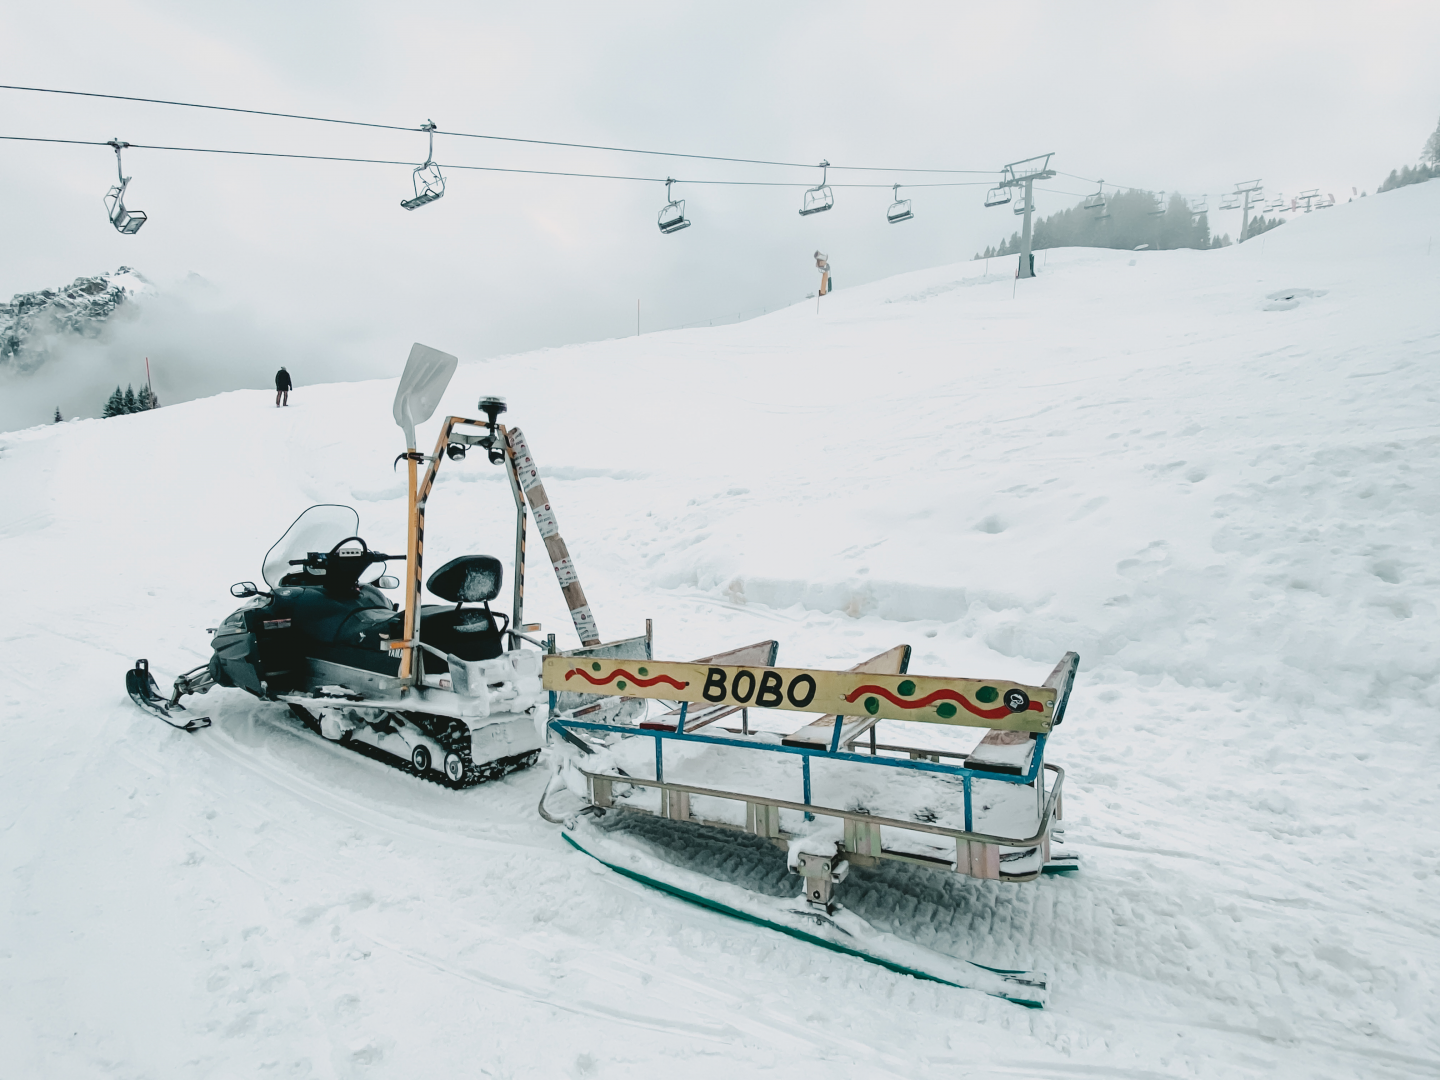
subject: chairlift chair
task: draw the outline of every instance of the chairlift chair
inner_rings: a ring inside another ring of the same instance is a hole
[[[1160,199],[1158,207],[1153,207],[1147,212],[1152,216],[1160,216],[1166,214],[1165,191],[1159,193]]]
[[[692,224],[685,217],[685,200],[674,200],[671,196],[671,186],[675,181],[671,178],[667,178],[667,204],[659,213],[657,217],[658,229],[665,235],[688,227]]]
[[[1104,211],[1107,204],[1103,194],[1103,179],[1099,183],[1099,187],[1096,193],[1087,197],[1082,207],[1087,210],[1097,210]]]
[[[911,207],[911,199],[902,200],[898,199],[898,189],[900,185],[896,184],[893,187],[893,196],[894,200],[887,211],[887,221],[892,224],[910,220],[914,217]]]
[[[121,150],[131,145],[113,138],[108,144],[114,148],[117,160],[117,175],[120,183],[111,187],[104,198],[109,220],[118,232],[124,235],[132,235],[140,230],[147,219],[145,212],[128,210],[124,205],[123,198],[130,179],[124,176],[121,164]]]
[[[1026,200],[1022,197],[1015,205],[1012,209],[1014,214],[1018,215],[1022,215],[1026,213],[1028,208],[1033,210],[1033,205],[1027,205]]]
[[[1233,194],[1224,196],[1219,208],[1222,210],[1232,210],[1240,208],[1240,203],[1239,196]]]
[[[437,127],[429,120],[419,129],[429,134],[429,146],[426,162],[415,169],[413,174],[414,198],[407,200],[402,200],[400,205],[407,210],[413,210],[437,200],[443,196],[445,188],[445,180],[438,165],[433,162],[433,134]]]
[[[802,217],[831,209],[833,205],[833,193],[826,183],[825,179],[829,165],[827,159],[818,164],[822,169],[822,180],[821,184],[805,191],[803,206],[799,213]]]
[[[1191,215],[1196,216],[1204,214],[1208,214],[1208,196],[1201,196],[1191,207]]]
[[[1009,203],[1012,197],[1011,188],[1007,187],[998,187],[991,189],[987,193],[984,205],[988,208]]]

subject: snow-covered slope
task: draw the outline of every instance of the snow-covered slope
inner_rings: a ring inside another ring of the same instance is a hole
[[[1043,1014],[913,980],[698,910],[618,879],[568,849],[534,813],[544,767],[460,794],[421,783],[309,737],[277,708],[228,690],[203,701],[216,727],[190,737],[140,714],[123,698],[122,672],[139,655],[169,674],[200,662],[232,581],[256,577],[262,553],[306,504],[352,502],[374,547],[404,543],[391,382],[303,388],[279,411],[264,393],[239,392],[137,415],[0,436],[0,546],[7,602],[0,736],[0,1055],[6,1075],[115,1076],[1419,1076],[1440,1070],[1435,899],[1440,475],[1440,260],[1425,245],[1440,224],[1440,185],[1427,183],[1301,218],[1242,247],[1206,252],[1052,251],[1016,291],[1009,259],[911,273],[727,328],[665,333],[462,366],[441,409],[468,415],[480,394],[504,394],[534,449],[604,636],[627,636],[655,617],[658,654],[677,660],[776,635],[782,663],[844,666],[902,641],[915,646],[911,671],[1041,677],[1067,647],[1082,653],[1081,678],[1050,757],[1066,766],[1066,837],[1086,862],[1081,875],[1019,887],[965,880],[957,909],[912,913],[968,943],[973,960],[1053,972],[1051,1005]],[[499,471],[473,457],[439,483],[426,525],[429,566],[467,550],[508,554],[509,494]],[[532,566],[528,614],[572,638],[557,587]]]

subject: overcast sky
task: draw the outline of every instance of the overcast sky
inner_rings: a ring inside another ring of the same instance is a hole
[[[191,274],[192,315],[182,332],[154,330],[157,368],[210,367],[208,387],[264,384],[281,361],[303,382],[397,372],[413,339],[472,358],[635,332],[636,299],[645,331],[788,304],[815,290],[814,249],[829,253],[839,287],[968,257],[1019,227],[1009,208],[983,209],[984,186],[909,188],[916,218],[894,227],[884,221],[891,191],[837,185],[980,181],[985,177],[889,172],[897,168],[986,169],[1048,151],[1059,171],[1122,186],[1215,193],[1254,177],[1287,196],[1316,186],[1342,200],[1417,157],[1440,116],[1440,3],[904,3],[416,4],[114,1],[0,5],[4,83],[154,97],[415,126],[432,117],[441,129],[715,155],[881,167],[879,172],[831,172],[836,208],[801,219],[801,192],[820,172],[438,137],[439,162],[677,178],[693,227],[666,237],[655,228],[664,184],[449,171],[445,198],[411,213],[399,208],[411,185],[410,168],[134,150],[126,155],[130,205],[151,215],[140,234],[122,238],[107,225],[101,198],[116,173],[109,148],[0,142],[0,182],[6,207],[0,295],[51,286],[127,263],[172,292]],[[0,134],[423,161],[422,134],[1,90]],[[1091,185],[1061,175],[1036,196],[1042,215],[1072,205]],[[797,187],[710,186],[699,180],[777,180]],[[1239,214],[1211,213],[1214,231],[1236,233]]]

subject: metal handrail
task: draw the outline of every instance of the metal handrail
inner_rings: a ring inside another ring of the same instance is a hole
[[[1047,762],[1043,767],[1057,774],[1046,801],[1036,834],[1030,838],[1017,839],[965,830],[957,830],[926,823],[885,817],[767,797],[760,797],[684,784],[579,770],[587,778],[691,794],[780,807],[798,811],[943,836],[956,840],[964,840],[1013,847],[1033,846],[1041,842],[1049,833],[1049,822],[1063,786],[1064,772],[1062,767]],[[613,807],[617,809],[637,809],[628,807]]]
[[[915,760],[902,760],[857,753],[744,741],[663,729],[638,729],[632,726],[586,722],[564,717],[552,717],[547,724],[555,728],[574,728],[610,732],[627,736],[654,737],[657,741],[657,758],[660,740],[667,739],[705,743],[744,749],[795,754],[806,758],[819,757],[825,760],[858,762],[864,764],[906,769],[1026,785],[1033,783],[1041,765],[1047,735],[1036,734],[1031,766],[1025,773],[1017,775],[1004,774]],[[924,750],[919,752],[941,754],[945,751]]]

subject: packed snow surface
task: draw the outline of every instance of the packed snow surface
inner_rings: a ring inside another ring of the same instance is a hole
[[[1083,657],[1073,699],[1047,757],[1066,767],[1065,826],[1082,871],[1017,887],[954,877],[913,912],[865,912],[885,928],[928,919],[982,963],[1050,972],[1050,1005],[1043,1013],[891,973],[671,899],[613,874],[568,847],[534,811],[550,763],[462,793],[421,782],[309,735],[280,707],[225,689],[198,701],[215,726],[190,736],[141,713],[123,696],[123,670],[144,655],[164,678],[202,662],[234,581],[258,578],[262,554],[308,504],[352,503],[373,548],[404,545],[403,492],[389,382],[304,387],[279,411],[265,392],[238,392],[145,413],[0,435],[0,554],[6,567],[0,787],[0,1075],[61,1077],[777,1076],[1406,1077],[1437,1074],[1437,606],[1440,602],[1440,258],[1426,244],[1440,229],[1440,182],[1305,215],[1240,247],[1201,252],[1051,251],[1017,288],[1010,259],[921,270],[729,327],[665,333],[462,365],[440,410],[473,416],[478,396],[502,393],[542,466],[561,528],[606,639],[638,634],[653,616],[658,657],[682,660],[776,636],[781,664],[846,667],[903,641],[914,646],[911,672],[1036,681],[1071,647]],[[474,551],[510,555],[510,494],[501,471],[475,455],[444,467],[427,517],[427,565]],[[541,556],[530,565],[526,614],[574,644],[563,602]]]

